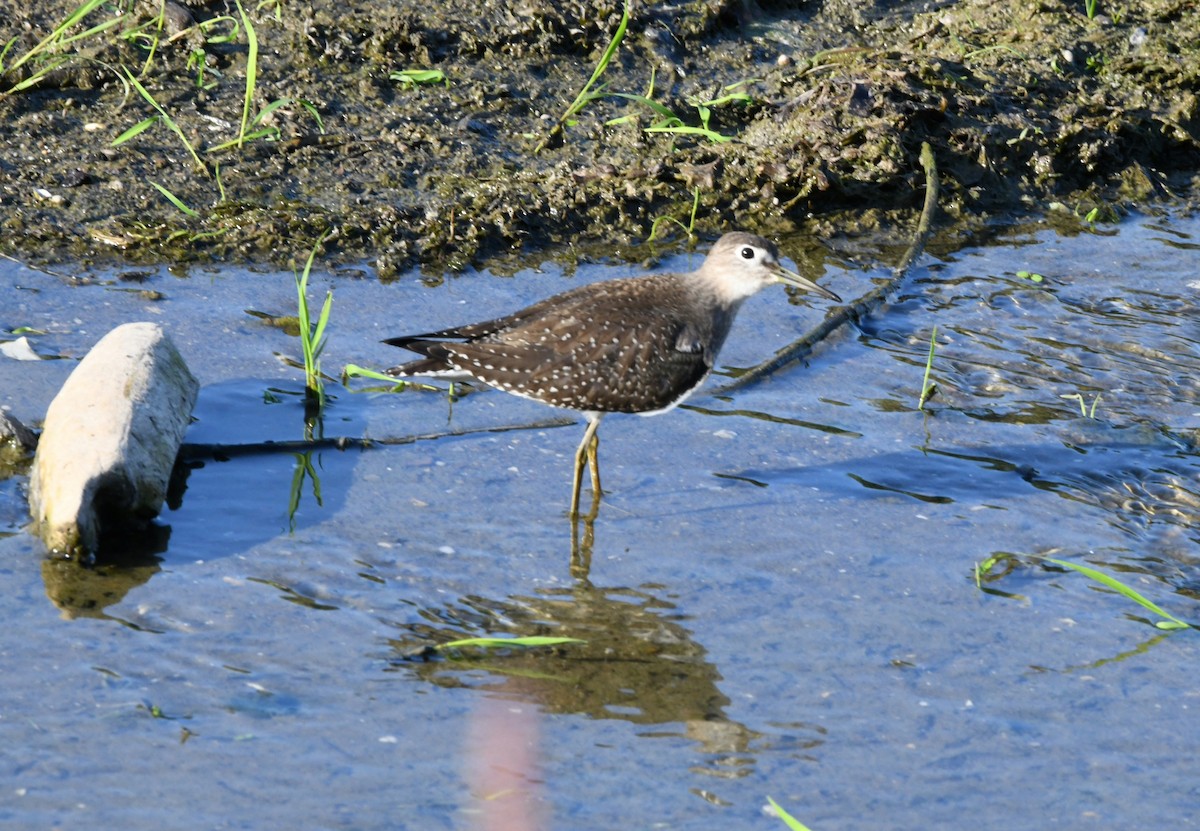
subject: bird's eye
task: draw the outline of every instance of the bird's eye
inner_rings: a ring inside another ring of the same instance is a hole
[[[742,248],[740,254],[743,259],[752,260],[755,256],[755,250],[751,247],[747,246]]]

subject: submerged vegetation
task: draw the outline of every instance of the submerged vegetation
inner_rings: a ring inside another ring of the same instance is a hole
[[[1048,564],[1064,571],[1073,571],[1083,575],[1107,589],[1130,600],[1160,619],[1146,622],[1161,630],[1173,630],[1194,628],[1192,624],[1187,623],[1163,609],[1130,586],[1107,573],[1091,566],[1051,557],[1030,556],[1030,564]],[[1024,564],[1023,559],[1013,554],[1004,553],[990,556],[975,566],[975,584],[982,589],[987,584],[1005,578]],[[991,593],[1006,594],[993,589]]]
[[[785,810],[772,798],[768,796],[768,802],[771,808],[784,824],[785,826],[793,831],[809,831],[808,827],[792,816]]]

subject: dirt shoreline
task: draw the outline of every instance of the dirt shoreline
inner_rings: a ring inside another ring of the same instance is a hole
[[[642,256],[640,245],[655,231],[669,246],[683,240],[695,204],[695,234],[708,238],[734,226],[779,237],[800,230],[849,235],[919,210],[922,197],[921,142],[931,142],[941,173],[943,218],[970,224],[993,212],[1042,212],[1054,204],[1079,221],[1110,218],[1158,200],[1194,200],[1200,181],[1200,8],[1195,0],[1100,1],[1090,19],[1085,1],[1006,4],[967,0],[930,4],[831,0],[822,5],[791,2],[634,2],[624,38],[599,81],[606,96],[590,102],[561,136],[535,152],[593,71],[622,20],[622,0],[428,3],[313,2],[301,9],[273,3],[244,5],[257,41],[257,81],[248,117],[263,111],[273,135],[213,151],[239,134],[250,48],[238,8],[221,2],[155,2],[100,7],[70,32],[106,23],[109,28],[19,62],[80,4],[4,4],[5,73],[0,83],[0,254],[40,262],[297,262],[326,230],[324,257],[373,261],[385,279],[417,264],[431,271],[479,265],[502,269],[527,254]],[[183,136],[160,120],[120,145],[113,139],[156,112],[129,79],[135,76]],[[440,70],[445,81],[391,79],[394,71]],[[185,214],[151,183],[164,187],[195,215]]]

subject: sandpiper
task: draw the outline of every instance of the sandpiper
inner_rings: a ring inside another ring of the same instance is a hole
[[[575,454],[571,517],[577,518],[584,463],[590,464],[594,497],[601,495],[597,459],[599,422],[609,412],[655,415],[672,409],[696,390],[710,373],[741,303],[762,289],[777,282],[839,302],[836,294],[782,267],[775,243],[744,231],[722,235],[699,268],[691,273],[653,274],[592,283],[555,295],[505,317],[424,334],[390,338],[383,342],[419,353],[423,358],[385,370],[391,376],[475,380],[511,394],[582,413],[589,423]]]

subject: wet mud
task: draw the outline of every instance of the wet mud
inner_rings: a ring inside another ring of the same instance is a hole
[[[1113,218],[1132,205],[1193,199],[1200,165],[1200,17],[1192,0],[988,2],[633,2],[624,35],[583,107],[564,123],[562,115],[596,70],[622,22],[622,0],[397,2],[179,3],[106,3],[54,37],[79,3],[4,4],[0,38],[6,44],[0,88],[0,252],[26,260],[298,262],[324,233],[323,257],[371,261],[385,279],[417,264],[431,272],[481,265],[501,270],[531,254],[645,256],[638,244],[654,236],[670,245],[736,227],[775,236],[806,230],[829,236],[872,232],[920,210],[924,175],[918,160],[922,142],[930,142],[942,174],[942,219],[970,224],[993,213],[1061,211],[1082,221]],[[247,72],[253,64],[255,84],[247,105]]]

